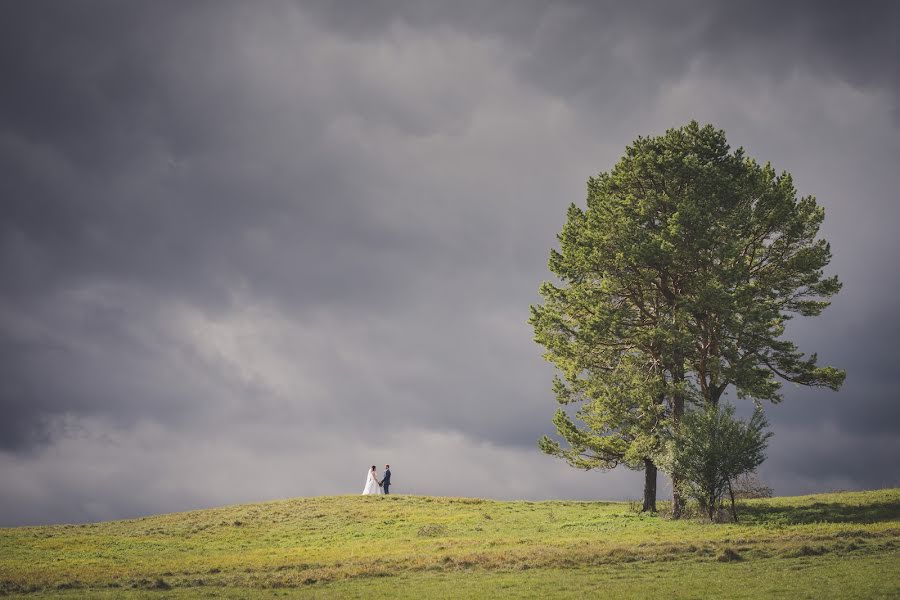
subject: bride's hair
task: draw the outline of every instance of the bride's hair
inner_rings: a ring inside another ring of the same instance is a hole
[[[371,470],[374,470],[372,471],[376,470],[376,466],[373,465],[371,468]]]

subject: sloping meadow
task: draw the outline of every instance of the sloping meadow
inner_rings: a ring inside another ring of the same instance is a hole
[[[291,499],[94,524],[0,529],[0,594],[59,595],[108,594],[112,596],[166,590],[179,596],[204,596],[215,590],[252,593],[288,588],[327,591],[337,586],[378,578],[470,575],[482,577],[534,570],[560,572],[596,569],[596,574],[611,566],[664,565],[678,562],[717,565],[782,560],[812,561],[850,557],[872,557],[900,567],[900,489],[749,501],[741,504],[741,523],[715,524],[696,519],[674,521],[663,516],[637,513],[628,503],[547,501],[537,502],[406,496],[347,496]]]

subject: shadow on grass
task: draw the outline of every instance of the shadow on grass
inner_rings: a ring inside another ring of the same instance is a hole
[[[900,502],[883,502],[858,505],[839,503],[824,503],[818,502],[804,506],[776,506],[764,503],[743,504],[738,507],[740,520],[745,523],[794,525],[821,522],[846,523],[871,523],[900,520]]]

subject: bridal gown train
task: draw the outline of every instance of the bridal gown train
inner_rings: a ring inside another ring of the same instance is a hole
[[[367,479],[365,487],[361,495],[377,495],[383,493],[382,488],[379,486],[374,474],[372,471],[369,471],[367,475]]]

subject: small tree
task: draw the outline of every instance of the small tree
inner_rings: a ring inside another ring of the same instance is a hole
[[[687,412],[674,432],[667,468],[680,474],[679,484],[682,493],[697,500],[701,509],[712,520],[722,504],[726,492],[730,492],[732,515],[736,522],[738,518],[730,483],[739,476],[753,471],[763,462],[770,432],[765,432],[767,422],[761,410],[757,408],[749,422],[744,422],[734,418],[734,407],[730,405],[721,406],[707,405],[701,408]]]

